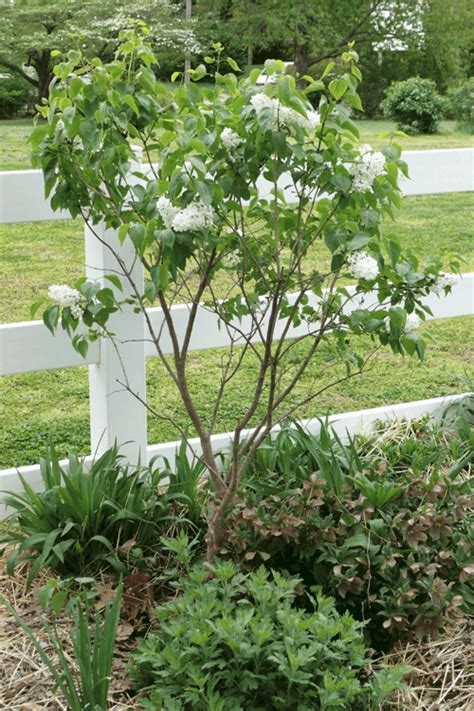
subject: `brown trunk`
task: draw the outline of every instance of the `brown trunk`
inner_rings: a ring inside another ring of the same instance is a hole
[[[42,100],[48,98],[49,90],[49,86],[53,76],[51,64],[51,56],[49,50],[46,50],[41,53],[36,61],[34,61],[33,65],[36,71],[38,78],[37,91],[38,103],[42,104]]]
[[[307,43],[302,45],[296,45],[294,49],[294,58],[295,72],[297,76],[297,83],[300,88],[304,88],[306,85],[306,81],[302,77],[308,73],[309,67],[309,52]]]
[[[190,81],[191,58],[188,54],[185,59],[185,66],[184,79],[185,83],[189,83]],[[193,10],[192,0],[186,0],[186,21],[190,21],[192,17],[192,8]]]
[[[252,45],[249,45],[247,48],[247,65],[253,65],[254,51],[254,49]]]

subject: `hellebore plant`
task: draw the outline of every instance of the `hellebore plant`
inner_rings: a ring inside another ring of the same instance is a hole
[[[326,382],[298,395],[297,383],[318,351],[325,354],[326,369],[334,373],[333,385],[361,373],[372,354],[385,345],[396,353],[423,356],[425,345],[414,329],[427,311],[422,300],[432,289],[447,293],[453,283],[434,260],[422,267],[414,255],[404,254],[396,241],[383,241],[380,225],[383,214],[391,215],[400,204],[399,173],[407,173],[398,147],[391,145],[380,152],[357,144],[358,131],[350,117],[352,107],[359,109],[357,54],[351,49],[343,54],[338,66],[330,65],[319,81],[306,76],[307,88],[299,90],[294,77],[283,74],[281,61],[266,62],[266,71],[275,79],[263,88],[256,86],[258,69],[245,78],[237,78],[238,68],[233,59],[222,60],[222,46],[215,45],[216,54],[191,72],[192,82],[175,86],[173,92],[155,78],[156,59],[146,39],[147,29],[141,26],[122,33],[122,43],[113,62],[86,62],[73,50],[57,66],[48,104],[39,109],[47,123],[37,126],[32,138],[36,164],[42,167],[53,207],[83,218],[98,240],[105,239],[97,226],[100,222],[112,231],[106,245],[117,258],[117,270],[105,276],[111,287],[81,279],[72,292],[57,284],[49,293],[57,300],[42,316],[52,332],[61,323],[82,355],[92,339],[114,337],[107,326],[109,317],[127,302],[144,315],[147,334],[178,390],[190,421],[200,440],[204,463],[215,490],[214,507],[209,513],[208,552],[210,561],[222,547],[222,517],[234,498],[248,463],[271,429],[330,386]],[[217,317],[231,340],[209,411],[199,412],[192,394],[187,366],[198,310],[204,308]],[[253,396],[245,411],[236,413],[233,441],[228,457],[221,463],[210,446],[226,388],[249,355],[257,362]],[[130,239],[145,272],[145,286],[142,290],[120,256],[120,246]],[[178,300],[190,304],[183,337],[178,333],[171,308]],[[161,307],[166,328],[156,333],[145,309],[156,302]],[[317,270],[308,258],[316,253],[326,254],[327,269]],[[137,168],[134,145],[141,143],[147,167]],[[361,335],[373,343],[369,355],[360,355]],[[163,349],[164,336],[171,339],[172,355],[169,359]],[[347,276],[355,283],[355,293],[347,288]],[[125,298],[121,290],[125,284],[133,296]],[[225,281],[225,296],[217,287]]]

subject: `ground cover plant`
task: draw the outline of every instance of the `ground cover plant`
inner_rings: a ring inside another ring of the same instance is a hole
[[[282,431],[274,441],[258,452],[247,474],[249,482],[231,517],[225,534],[226,546],[233,556],[249,566],[260,563],[301,576],[309,587],[333,594],[341,607],[366,623],[366,632],[373,646],[390,645],[401,637],[438,635],[440,627],[459,613],[474,613],[474,590],[472,586],[474,524],[471,470],[474,448],[472,409],[448,428],[421,422],[394,426],[366,443],[355,440],[346,445],[330,437],[324,426],[319,437],[312,437],[299,427]]]
[[[251,708],[256,711],[286,709],[290,703],[299,709],[375,708],[400,685],[407,667],[384,669],[365,681],[368,658],[359,624],[348,616],[338,614],[330,597],[311,598],[308,602],[309,611],[295,608],[293,604],[300,582],[297,578],[287,579],[277,573],[270,573],[262,567],[249,574],[242,574],[234,563],[217,561],[210,578],[202,566],[191,570],[187,578],[178,586],[179,595],[156,610],[159,632],[149,634],[132,657],[132,676],[138,688],[146,688],[149,700],[143,703],[146,709],[232,709],[236,711]]]

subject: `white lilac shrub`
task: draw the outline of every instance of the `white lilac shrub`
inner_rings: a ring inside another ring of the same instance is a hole
[[[119,265],[106,286],[81,279],[73,290],[54,286],[49,294],[56,303],[44,312],[44,321],[53,332],[59,324],[70,333],[75,347],[84,355],[89,342],[99,337],[115,338],[107,326],[110,316],[128,304],[144,315],[148,338],[179,391],[188,420],[200,439],[203,460],[216,493],[215,508],[209,513],[208,554],[211,559],[220,549],[220,520],[235,495],[250,459],[272,428],[332,385],[361,374],[373,353],[385,345],[396,353],[423,356],[425,347],[417,327],[427,311],[422,299],[433,289],[447,293],[453,284],[436,259],[422,265],[415,255],[382,234],[382,217],[393,217],[401,202],[398,176],[407,169],[395,144],[378,151],[358,144],[358,131],[350,116],[352,107],[359,108],[357,54],[350,49],[323,79],[309,79],[305,90],[299,89],[294,77],[284,74],[281,62],[266,62],[266,72],[276,77],[263,88],[257,85],[258,69],[239,79],[237,65],[216,44],[216,55],[191,71],[191,82],[176,87],[172,94],[155,76],[156,58],[141,29],[123,32],[121,45],[111,62],[87,62],[73,49],[55,67],[56,79],[47,105],[39,109],[45,120],[33,130],[35,164],[43,168],[47,190],[55,209],[63,208],[82,217],[99,240],[98,222],[117,233],[107,244]],[[230,346],[219,367],[204,411],[194,399],[188,364],[197,311],[203,305],[228,335]],[[217,429],[227,387],[249,357],[255,363],[247,408],[234,414],[232,450],[223,462],[215,458],[210,437]],[[130,240],[147,276],[143,290],[120,262],[120,244]],[[334,380],[315,382],[310,391],[300,392],[298,385],[308,365],[317,358],[330,365]],[[145,309],[158,302],[172,346],[171,358],[164,351],[162,330],[155,331]],[[172,311],[173,303],[188,302],[187,320],[178,334]],[[137,142],[152,165],[140,172],[133,168]],[[354,282],[359,308],[351,308],[351,296],[346,287],[348,276]],[[272,185],[269,194],[262,196],[258,188],[263,177]],[[126,285],[131,296],[122,297],[121,286]]]

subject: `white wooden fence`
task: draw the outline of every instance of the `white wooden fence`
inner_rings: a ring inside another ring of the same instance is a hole
[[[148,445],[145,408],[116,382],[123,379],[123,365],[132,389],[146,399],[145,358],[156,354],[150,343],[146,343],[144,319],[130,308],[114,316],[111,327],[121,342],[121,365],[113,348],[106,342],[97,342],[91,346],[85,361],[74,351],[67,336],[60,330],[54,338],[40,320],[0,325],[0,375],[5,375],[88,364],[89,370],[91,438],[91,450],[96,453],[104,451],[115,441],[126,444],[122,450],[131,460],[141,456],[142,462],[159,453],[173,460],[177,442]],[[455,149],[451,150],[406,152],[403,156],[409,166],[412,181],[403,183],[405,192],[410,195],[474,190],[474,149]],[[68,218],[67,214],[53,213],[44,195],[41,171],[22,171],[0,172],[0,223],[15,223]],[[331,420],[339,430],[359,431],[364,423],[369,427],[375,420],[396,417],[408,417],[439,410],[442,398],[332,416]],[[449,297],[441,299],[432,294],[427,300],[435,318],[474,314],[474,273],[462,275]],[[217,317],[202,307],[198,312],[191,348],[196,350],[228,346],[232,340],[227,329],[219,328]],[[119,268],[113,257],[85,228],[86,274],[96,280]],[[0,491],[19,490],[18,469],[0,470]],[[172,314],[178,336],[183,337],[189,307],[185,304],[173,307]],[[41,486],[38,465],[18,468],[35,489]],[[159,331],[163,320],[161,309],[152,307],[149,312],[155,331]],[[231,440],[232,433],[213,436],[213,445],[219,450]],[[133,260],[133,245],[126,239],[121,256],[130,265]],[[164,352],[171,352],[171,345],[165,328],[160,342]],[[319,420],[309,420],[304,423],[313,432],[319,427]],[[289,330],[286,337],[291,338],[301,333],[305,326]],[[193,448],[199,453],[199,442],[192,441]],[[135,276],[138,281],[144,278],[137,270]],[[449,396],[449,401],[463,396]],[[355,299],[350,308],[358,307]]]

